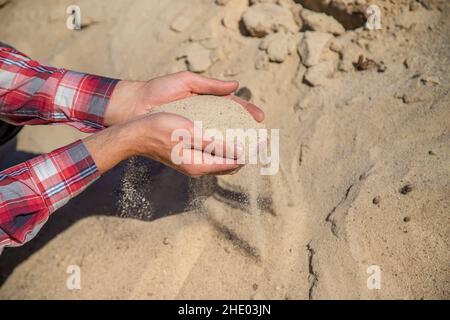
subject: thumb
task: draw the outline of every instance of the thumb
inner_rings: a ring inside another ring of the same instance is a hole
[[[239,87],[239,83],[236,81],[225,81],[212,78],[205,77],[194,73],[189,73],[187,77],[187,83],[192,92],[198,94],[206,94],[217,95],[221,96],[228,95],[235,91]]]

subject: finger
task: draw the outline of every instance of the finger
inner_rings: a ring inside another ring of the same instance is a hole
[[[211,139],[205,138],[202,142],[202,151],[205,153],[224,158],[236,160],[243,156],[244,152],[244,147],[231,141],[229,142],[219,139],[212,138]]]
[[[240,167],[234,170],[230,171],[217,172],[213,175],[234,175],[238,173],[242,168],[244,166],[240,166]]]
[[[238,97],[234,95],[229,95],[225,97],[225,98],[229,99],[238,103],[242,105],[253,117],[256,121],[261,122],[264,120],[265,116],[264,112],[258,107],[255,105]]]
[[[188,85],[193,93],[200,94],[209,94],[222,96],[231,94],[233,92],[238,88],[239,84],[237,81],[224,81],[216,79],[206,77],[193,73],[187,73],[186,77]]]
[[[191,133],[191,138],[188,144],[185,143],[183,147],[186,149],[194,149],[213,155],[224,158],[233,159],[238,159],[242,157],[244,153],[244,147],[234,141],[229,141],[223,140],[222,132],[209,131],[211,135],[206,135],[201,128],[197,127],[192,123],[189,129]]]
[[[212,175],[216,175],[216,174],[232,172],[240,168],[243,165],[236,163],[227,163],[227,159],[202,152],[198,150],[191,150],[191,159],[201,159],[201,162],[194,162],[187,165],[186,170],[195,176]]]

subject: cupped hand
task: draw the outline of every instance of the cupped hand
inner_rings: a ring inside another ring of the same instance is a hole
[[[195,140],[194,123],[186,118],[170,113],[156,113],[142,116],[125,124],[125,130],[131,134],[131,138],[129,143],[133,146],[133,155],[145,156],[151,158],[175,169],[186,175],[193,177],[198,177],[206,175],[213,175],[232,174],[238,171],[242,166],[237,160],[240,156],[239,151],[235,145],[227,145],[225,141],[219,142],[220,150],[206,151],[211,149],[212,140],[204,139],[199,139]],[[200,160],[195,162],[194,158]],[[184,162],[179,161],[184,158]]]
[[[237,89],[239,85],[237,81],[224,81],[206,77],[190,72],[184,71],[156,78],[145,82],[135,81],[120,81],[115,88],[105,115],[105,124],[108,126],[125,122],[145,114],[154,107],[199,94],[205,94],[221,96],[231,99],[240,104],[253,116],[256,121],[260,122],[264,120],[264,114],[262,110],[253,104],[232,94]]]

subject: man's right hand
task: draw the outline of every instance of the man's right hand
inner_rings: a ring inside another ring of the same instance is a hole
[[[235,163],[229,164],[219,155],[231,150],[223,143],[224,147],[216,156],[202,151],[211,141],[207,140],[187,145],[184,152],[191,152],[191,160],[198,156],[205,161],[201,164],[189,163],[176,164],[171,160],[172,149],[179,141],[172,141],[172,132],[177,129],[183,129],[187,131],[194,137],[194,124],[186,118],[171,113],[158,113],[150,115],[146,115],[126,123],[110,127],[83,140],[98,168],[101,173],[108,171],[123,160],[135,155],[146,156],[173,168],[191,177],[197,177],[208,175],[233,174],[240,169],[242,165]],[[238,157],[237,147],[231,146],[235,150],[234,154]]]

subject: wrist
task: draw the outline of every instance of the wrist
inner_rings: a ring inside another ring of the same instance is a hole
[[[105,120],[104,122],[107,127],[117,124],[123,123],[128,121],[133,118],[133,116],[135,113],[139,93],[144,83],[140,81],[136,81],[120,80],[115,87],[105,113]]]
[[[137,154],[134,145],[133,139],[131,138],[124,125],[116,125],[118,126],[111,127],[83,139],[83,142],[97,166],[98,170],[102,174],[113,168],[115,166],[122,161],[132,156]]]

